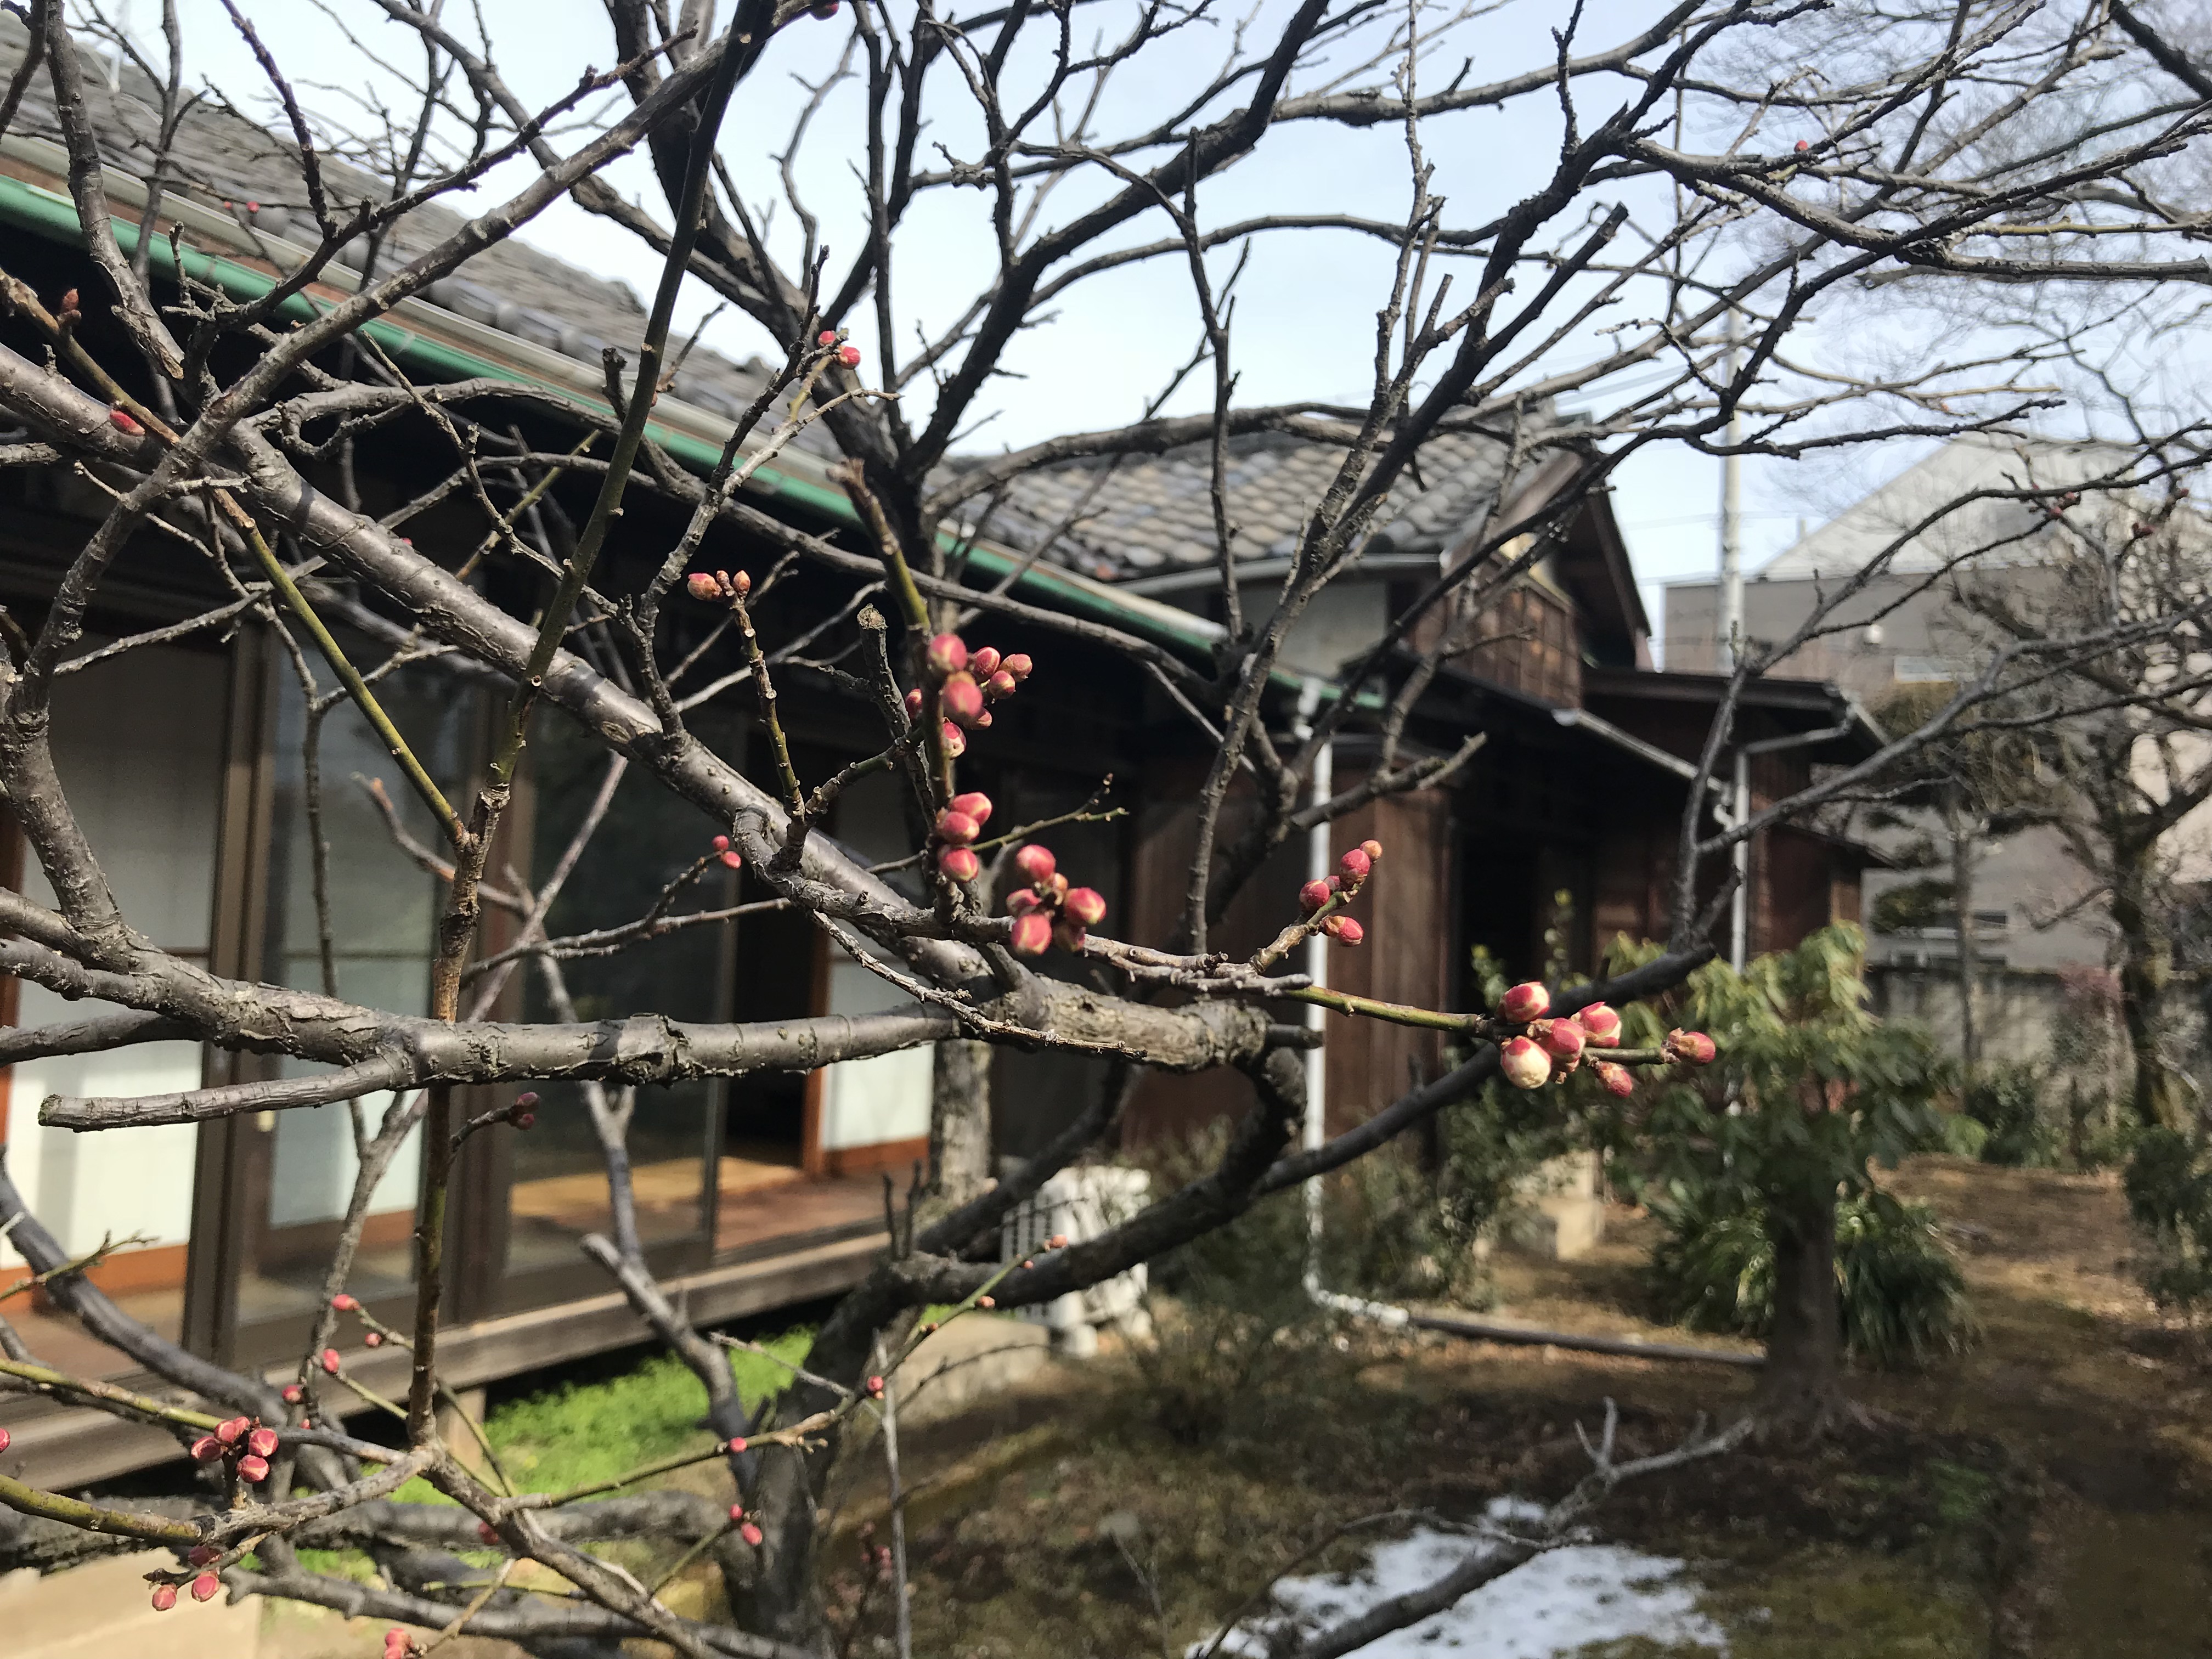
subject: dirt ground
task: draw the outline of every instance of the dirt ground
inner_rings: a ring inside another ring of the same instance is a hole
[[[1618,1492],[1596,1518],[1601,1535],[1689,1561],[1738,1658],[2185,1659],[2212,1655],[2212,1364],[2159,1317],[2129,1278],[2130,1236],[2116,1177],[2004,1170],[1931,1157],[1887,1177],[1894,1191],[1930,1201],[1958,1243],[1983,1332],[1972,1352],[1923,1372],[1855,1375],[1851,1391],[1875,1417],[1870,1429],[1806,1449],[1765,1444]],[[1162,1375],[1110,1361],[1070,1371],[920,1437],[907,1449],[917,1652],[967,1659],[1173,1653],[1209,1637],[1255,1591],[1349,1521],[1390,1510],[1468,1517],[1497,1495],[1557,1496],[1584,1468],[1573,1431],[1616,1399],[1631,1450],[1653,1449],[1680,1435],[1700,1412],[1728,1416],[1747,1397],[1754,1374],[1741,1369],[1439,1340],[1384,1343],[1348,1334],[1226,1387],[1202,1364]],[[1570,1263],[1502,1259],[1499,1316],[1565,1331],[1686,1339],[1644,1319],[1641,1277],[1652,1224],[1620,1210],[1596,1253]],[[888,1599],[851,1565],[838,1574],[860,1654],[875,1650]],[[870,1481],[842,1514],[838,1561],[857,1563],[854,1527],[881,1509]],[[1352,1546],[1339,1542],[1297,1567],[1348,1562]],[[1606,1647],[1607,1659],[1650,1659],[1656,1648]]]
[[[1738,1659],[2212,1659],[2212,1362],[2163,1322],[2129,1277],[2130,1236],[2116,1177],[2005,1170],[1930,1157],[1887,1177],[1894,1191],[1932,1203],[1959,1248],[1982,1334],[1972,1352],[1923,1372],[1855,1374],[1850,1386],[1875,1426],[1808,1449],[1762,1444],[1618,1492],[1595,1517],[1599,1536],[1685,1559]],[[1555,1498],[1586,1468],[1574,1434],[1616,1400],[1628,1454],[1672,1443],[1703,1413],[1726,1418],[1747,1398],[1756,1373],[1742,1369],[1431,1338],[1400,1341],[1352,1329],[1252,1352],[1176,1348],[1147,1368],[1127,1352],[1068,1367],[905,1437],[915,1652],[932,1659],[1067,1659],[1177,1655],[1212,1637],[1276,1575],[1342,1566],[1415,1512],[1466,1519],[1500,1494]],[[1641,1277],[1654,1225],[1619,1209],[1598,1251],[1570,1263],[1504,1256],[1495,1264],[1499,1317],[1548,1328],[1749,1349],[1649,1322]],[[828,1571],[846,1655],[871,1659],[892,1652],[885,1583],[869,1563],[887,1534],[880,1464],[870,1452],[834,1493]],[[342,1621],[278,1611],[264,1632],[263,1655],[299,1659],[371,1650]],[[1590,1650],[1582,1659],[1674,1659],[1668,1650],[1636,1642]],[[460,1644],[453,1659],[512,1659],[503,1644]]]

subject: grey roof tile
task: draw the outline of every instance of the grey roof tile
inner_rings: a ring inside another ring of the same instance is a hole
[[[507,239],[485,250],[425,296],[448,310],[596,367],[606,343],[634,356],[647,319],[644,305],[626,283],[580,269],[519,239]],[[171,155],[173,185],[206,206],[230,208],[234,216],[268,234],[312,246],[318,240],[295,147],[233,108],[204,100],[183,118]],[[113,93],[107,88],[108,62],[87,50],[85,89],[88,110],[108,165],[141,178],[149,175],[156,160],[151,136],[158,125],[158,91],[127,65]],[[702,346],[686,358],[675,387],[678,397],[730,417],[743,412],[766,381],[759,364],[738,364]],[[455,211],[434,203],[418,209],[394,228],[381,259],[386,268],[433,246],[464,222]],[[389,195],[386,183],[335,156],[319,157],[334,210]],[[62,140],[43,73],[27,88],[13,130],[58,143]],[[10,14],[0,13],[0,78],[13,73],[27,40],[22,23]],[[823,453],[834,446],[818,425],[800,434],[803,446]]]
[[[1218,557],[1212,505],[1210,443],[1197,443],[1154,456],[1079,459],[1040,470],[1018,478],[994,508],[988,496],[971,504],[970,530],[981,518],[984,535],[1031,551],[1050,542],[1045,556],[1107,579],[1128,578],[1209,562]],[[1309,518],[1334,481],[1344,452],[1306,437],[1263,433],[1231,440],[1224,477],[1227,514],[1239,559],[1281,558],[1293,550]],[[1477,434],[1434,438],[1421,449],[1415,476],[1407,477],[1380,517],[1370,552],[1439,552],[1487,511],[1496,496],[1509,447],[1500,440]]]

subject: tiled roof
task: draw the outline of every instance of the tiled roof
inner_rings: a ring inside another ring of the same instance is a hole
[[[624,283],[591,274],[515,239],[504,239],[475,257],[459,273],[432,286],[425,297],[445,309],[597,368],[603,348],[610,343],[634,359],[647,318],[643,304]],[[228,107],[204,100],[182,118],[171,154],[172,191],[180,191],[204,206],[222,209],[255,230],[311,246],[319,240],[293,144]],[[108,166],[141,178],[151,176],[155,157],[152,137],[158,125],[158,92],[126,64],[113,93],[108,88],[109,60],[83,47],[87,106]],[[758,365],[738,365],[701,347],[687,356],[675,389],[684,400],[732,419],[744,411],[764,382]],[[447,236],[464,221],[458,213],[434,203],[409,214],[387,237],[379,268],[392,269]],[[337,158],[324,156],[320,164],[334,209],[389,195],[386,184]],[[30,82],[11,131],[58,143],[62,140],[44,73]],[[0,13],[0,78],[12,74],[27,43],[24,25],[11,14]],[[827,446],[828,434],[812,428],[803,437],[809,447]]]
[[[1046,556],[1108,580],[1135,578],[1211,562],[1218,558],[1211,497],[1211,445],[1199,442],[1154,456],[1073,461],[1023,476],[994,511],[986,495],[969,506],[986,536],[1032,552],[1050,539]],[[1310,515],[1335,478],[1344,451],[1310,438],[1262,433],[1231,440],[1226,478],[1227,514],[1240,560],[1280,558],[1291,553]],[[1486,435],[1449,435],[1432,439],[1382,514],[1370,554],[1437,552],[1484,515],[1496,497],[1508,444]]]

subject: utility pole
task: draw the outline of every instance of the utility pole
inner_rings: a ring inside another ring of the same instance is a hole
[[[1741,563],[1741,467],[1739,450],[1743,436],[1739,403],[1732,403],[1726,428],[1728,451],[1723,458],[1717,627],[1718,668],[1723,674],[1734,674],[1744,630],[1744,603]],[[1750,846],[1746,839],[1736,842],[1732,850],[1735,885],[1730,905],[1730,963],[1740,973],[1747,960]],[[1733,783],[1729,810],[1734,824],[1741,824],[1750,815],[1749,761],[1740,734],[1736,734]],[[1732,391],[1738,369],[1742,324],[1741,313],[1732,306],[1728,312],[1723,386]]]

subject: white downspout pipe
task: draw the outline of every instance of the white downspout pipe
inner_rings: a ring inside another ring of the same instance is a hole
[[[1386,1327],[1404,1327],[1410,1315],[1402,1308],[1328,1291],[1322,1283],[1320,1251],[1323,1229],[1322,1177],[1314,1175],[1302,1183],[1308,1236],[1303,1284],[1310,1297],[1321,1307],[1376,1321]],[[1306,1101],[1301,1141],[1305,1151],[1318,1150],[1326,1141],[1326,1049],[1317,1042],[1305,1054]],[[1316,823],[1307,836],[1307,879],[1326,881],[1334,871],[1329,823]],[[1333,744],[1323,744],[1316,754],[1310,781],[1309,805],[1318,807],[1333,795]],[[1302,742],[1310,736],[1325,686],[1318,678],[1305,680],[1297,708],[1296,734]],[[1305,944],[1304,970],[1316,988],[1328,985],[1328,937],[1316,931]],[[1318,1036],[1326,1030],[1327,1012],[1318,1005],[1308,1004],[1305,1012],[1307,1028]]]

